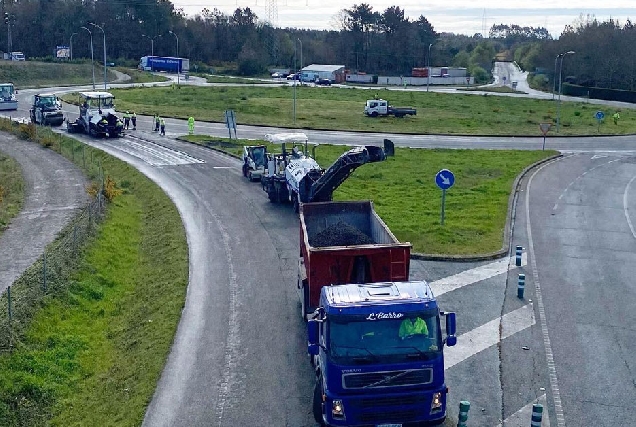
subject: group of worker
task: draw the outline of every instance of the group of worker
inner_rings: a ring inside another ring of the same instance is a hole
[[[128,110],[123,114],[124,124],[124,129],[129,129],[130,123],[131,121],[133,126],[133,130],[136,130],[136,125],[137,117],[135,112],[134,111],[131,115]]]
[[[133,130],[137,130],[137,117],[135,112],[129,113],[131,112],[127,111],[123,114],[124,124],[124,129],[128,130],[130,128],[130,124],[132,121]],[[153,120],[154,126],[153,131],[157,131],[163,136],[165,136],[165,119],[159,116],[159,114],[155,114]],[[193,117],[188,117],[188,124],[189,134],[194,134],[194,129],[195,121]]]

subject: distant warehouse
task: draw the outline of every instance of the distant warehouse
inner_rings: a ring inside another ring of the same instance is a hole
[[[343,65],[334,65],[312,64],[301,69],[302,81],[314,81],[318,79],[327,79],[333,82],[339,82],[343,81],[345,66]]]

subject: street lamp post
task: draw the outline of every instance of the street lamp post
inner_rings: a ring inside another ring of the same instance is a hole
[[[428,48],[427,65],[427,92],[429,91],[430,77],[431,73],[430,62],[430,55],[432,43],[430,43]]]
[[[555,58],[554,72],[553,85],[553,100],[555,99],[555,95],[557,90],[557,67],[558,59],[564,54],[557,54]]]
[[[298,37],[297,39],[300,44],[300,74],[299,79],[302,86],[303,79],[303,75],[302,71],[303,67],[303,47],[302,42]]]
[[[179,47],[178,36],[171,30],[168,32],[174,36],[176,40],[176,56],[178,59],[179,55]],[[177,66],[177,70],[178,84],[180,84],[180,80],[179,82],[180,77],[181,65],[181,61],[178,61]]]
[[[87,27],[83,26],[81,28],[86,30],[89,33],[90,37],[91,60],[92,70],[92,80],[93,90],[95,90],[95,74],[94,65],[93,44],[92,33]]]
[[[297,84],[295,77],[297,62],[296,64],[297,52],[297,44],[295,44],[294,49],[294,62],[293,66],[294,70],[293,88],[293,119],[294,127],[296,124],[296,82]]]
[[[145,37],[151,40],[151,56],[154,56],[154,39],[158,37],[160,37],[163,35],[157,35],[153,37],[147,36],[149,35],[142,34],[142,37]]]
[[[101,30],[103,34],[103,51],[104,71],[104,90],[108,89],[107,88],[107,73],[106,54],[106,50],[105,33],[103,29],[103,28],[98,25],[93,23],[89,23],[89,25],[91,25]]]
[[[70,61],[72,61],[73,57],[73,46],[72,42],[73,36],[79,34],[75,32],[75,33],[72,34],[70,38]]]
[[[568,51],[559,55],[561,59],[560,61],[559,68],[559,88],[558,86],[559,91],[557,105],[557,133],[559,132],[560,124],[560,108],[562,88],[562,69],[563,59],[566,55],[576,53],[573,51]]]

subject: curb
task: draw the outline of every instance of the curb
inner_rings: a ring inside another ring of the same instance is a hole
[[[415,260],[436,261],[463,262],[472,262],[492,260],[501,258],[505,256],[509,253],[510,245],[510,239],[506,238],[512,233],[512,222],[514,211],[514,204],[520,189],[521,181],[530,171],[543,164],[563,156],[561,153],[538,161],[522,170],[515,179],[512,185],[512,191],[509,197],[507,215],[506,221],[502,235],[504,242],[500,250],[494,252],[482,254],[470,255],[435,254],[413,253],[410,254],[410,258]],[[240,160],[239,156],[227,152],[211,146],[196,143],[177,138],[178,140],[204,147]]]
[[[427,254],[415,253],[411,253],[411,259],[421,260],[442,261],[467,262],[483,261],[496,259],[504,257],[509,253],[510,241],[507,237],[512,233],[512,222],[514,211],[514,204],[519,192],[521,182],[528,173],[535,168],[543,164],[563,156],[561,153],[538,161],[524,169],[515,179],[512,186],[512,191],[509,197],[507,218],[503,233],[504,242],[501,249],[497,251],[485,254],[469,255]]]

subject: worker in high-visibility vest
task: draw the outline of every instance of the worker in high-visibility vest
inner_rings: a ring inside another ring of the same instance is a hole
[[[400,326],[399,331],[399,338],[403,339],[408,338],[415,335],[428,335],[428,329],[426,323],[422,318],[418,317],[412,319],[407,318],[403,320]]]
[[[158,114],[155,114],[154,118],[155,124],[154,132],[155,131],[159,131],[160,125],[160,118]]]
[[[164,118],[161,117],[159,120],[160,120],[159,124],[160,122],[161,135],[165,136],[165,122]]]
[[[190,135],[194,134],[194,130],[195,120],[191,115],[188,119],[188,123],[189,133]]]
[[[130,118],[130,114],[129,111],[127,111],[123,114],[124,122],[124,129],[129,129]]]
[[[131,116],[131,121],[133,126],[133,130],[136,130],[136,125],[137,117],[135,112],[133,111],[132,115]]]

